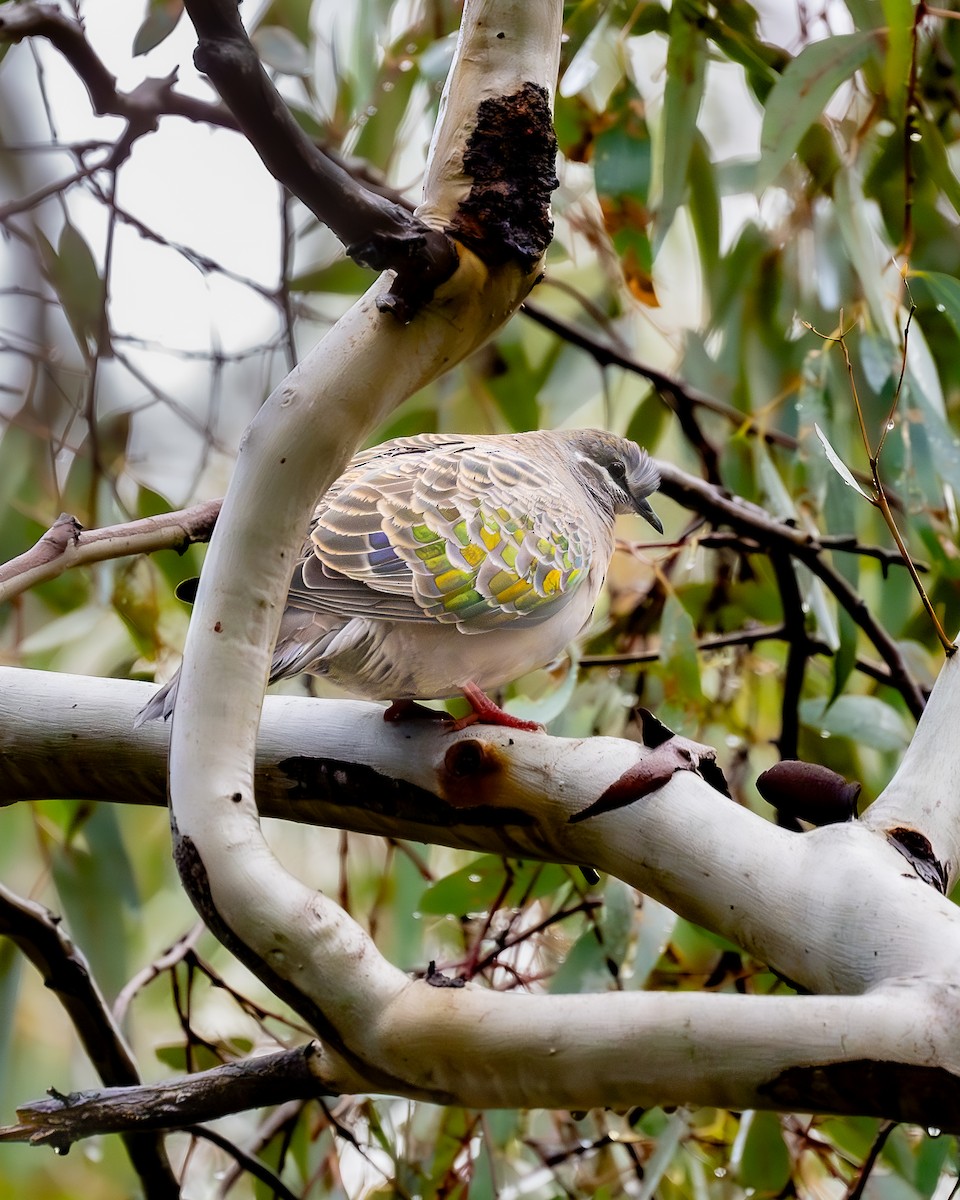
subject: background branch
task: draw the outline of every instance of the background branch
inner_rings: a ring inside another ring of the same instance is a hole
[[[244,27],[237,6],[229,0],[186,0],[185,6],[200,39],[194,57],[197,67],[211,78],[242,130],[272,175],[302,201],[344,243],[348,253],[360,263],[380,271],[390,269],[398,273],[396,304],[383,297],[384,306],[400,305],[398,313],[404,321],[454,272],[458,262],[452,243],[443,230],[432,228],[401,206],[359,184],[355,178],[319,150],[302,131],[264,70]]]
[[[222,501],[212,500],[178,511],[94,530],[83,530],[76,519],[64,513],[30,550],[0,566],[0,604],[37,585],[54,578],[71,568],[105,560],[169,549],[182,553],[190,544],[209,541]]]

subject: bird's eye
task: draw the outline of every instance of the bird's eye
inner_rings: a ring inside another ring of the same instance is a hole
[[[612,479],[619,484],[624,484],[626,480],[626,468],[623,460],[614,460],[609,464],[608,471]]]

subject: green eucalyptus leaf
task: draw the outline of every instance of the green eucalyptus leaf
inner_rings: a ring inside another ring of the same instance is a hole
[[[918,295],[926,294],[939,312],[945,316],[960,338],[960,280],[953,276],[941,272],[914,270],[910,277]]]
[[[873,32],[863,31],[849,34],[838,35],[807,45],[786,68],[768,96],[764,114],[761,138],[761,157],[758,174],[758,187],[765,187],[774,181],[791,158],[808,128],[818,120],[834,92],[862,65],[877,46],[877,37]]]
[[[866,695],[845,695],[837,698],[830,704],[822,698],[804,700],[800,706],[800,716],[805,725],[828,734],[847,738],[856,744],[883,751],[904,751],[909,744],[912,732],[900,712],[877,697]]]
[[[494,855],[486,855],[427,887],[420,898],[419,911],[424,913],[460,916],[467,913],[488,912],[498,901],[501,907],[513,906],[525,899],[535,899],[549,894],[570,881],[567,869],[556,865],[503,859]]]
[[[263,62],[281,74],[304,77],[311,73],[311,63],[306,47],[294,34],[284,27],[265,25],[255,30],[251,36],[251,40]]]
[[[834,449],[826,435],[819,425],[815,425],[815,432],[821,443],[829,461],[845,484],[865,498],[870,498]]]
[[[686,0],[675,0],[670,10],[669,42],[666,67],[667,77],[664,96],[663,123],[660,145],[662,160],[662,193],[657,211],[654,251],[658,250],[684,198],[691,154],[697,132],[696,122],[703,96],[708,44],[699,23],[702,13],[701,7]]]
[[[610,989],[615,981],[610,968],[606,948],[598,939],[594,930],[590,929],[581,935],[567,954],[564,961],[551,978],[550,994],[570,994],[598,992]]]
[[[784,1140],[780,1117],[773,1112],[757,1111],[749,1114],[750,1125],[743,1146],[738,1175],[743,1186],[759,1196],[780,1194],[790,1177],[791,1158]],[[742,1120],[749,1119],[746,1113]]]

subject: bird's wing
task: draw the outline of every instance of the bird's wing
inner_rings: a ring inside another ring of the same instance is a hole
[[[398,450],[360,456],[325,497],[317,511],[306,552],[296,572],[287,603],[315,611],[406,621],[431,620],[456,624],[465,632],[478,632],[520,619],[537,624],[561,611],[587,578],[592,566],[604,572],[609,554],[606,526],[570,478],[559,479],[556,468],[508,445],[426,437],[398,442]]]

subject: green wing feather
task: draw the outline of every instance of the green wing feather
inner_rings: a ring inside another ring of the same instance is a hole
[[[360,455],[322,501],[289,600],[295,607],[400,620],[434,620],[457,624],[464,632],[478,632],[522,618],[527,623],[538,623],[557,613],[584,582],[594,548],[583,517],[552,472],[515,448],[422,434]]]

